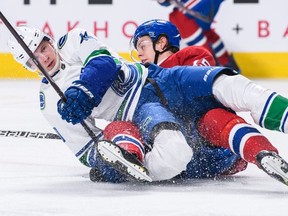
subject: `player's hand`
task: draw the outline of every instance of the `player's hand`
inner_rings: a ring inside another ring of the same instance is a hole
[[[75,124],[79,123],[88,117],[92,112],[93,108],[97,105],[96,100],[93,95],[85,85],[86,84],[80,81],[75,81],[65,92],[64,94],[67,100],[68,101],[64,102],[61,100],[58,101],[57,106],[58,113],[60,114],[62,119],[70,123]]]

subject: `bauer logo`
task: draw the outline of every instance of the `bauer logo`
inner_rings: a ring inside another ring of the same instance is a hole
[[[43,92],[40,92],[40,108],[42,111],[45,107],[45,96]]]

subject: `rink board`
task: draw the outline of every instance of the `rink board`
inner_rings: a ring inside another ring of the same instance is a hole
[[[242,74],[250,78],[288,78],[288,53],[254,53],[248,52],[250,53],[234,53],[234,56],[237,62],[241,69]],[[37,78],[38,76],[36,73],[32,73],[24,69],[22,66],[15,62],[11,54],[6,53],[4,54],[0,54],[1,70],[0,74],[0,78]],[[129,60],[131,60],[128,53],[119,53],[120,55]]]

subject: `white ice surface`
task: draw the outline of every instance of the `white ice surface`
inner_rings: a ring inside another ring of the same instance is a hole
[[[254,165],[249,165],[246,171],[225,179],[193,180],[180,184],[121,184],[93,183],[88,178],[89,169],[81,165],[61,140],[47,140],[28,138],[14,138],[0,137],[0,216],[25,215],[29,216],[44,215],[78,216],[87,215],[112,216],[179,216],[260,216],[281,216],[288,215],[288,187],[269,177]],[[16,81],[0,80],[0,130],[22,130],[42,132],[53,132],[38,110],[38,81],[24,80]],[[278,149],[283,158],[288,159],[288,136],[277,132],[271,132],[263,131]],[[256,80],[262,85],[276,90],[287,97],[287,80]],[[246,114],[241,114],[250,121]]]

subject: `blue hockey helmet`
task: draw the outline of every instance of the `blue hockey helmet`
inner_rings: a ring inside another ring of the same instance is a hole
[[[176,26],[170,22],[166,20],[156,19],[152,19],[154,20],[147,21],[140,25],[136,30],[134,34],[132,39],[134,47],[136,48],[137,42],[140,38],[147,35],[150,36],[151,40],[155,43],[161,35],[166,36],[168,40],[170,46],[173,47],[180,49],[180,43],[181,37],[179,32]]]

